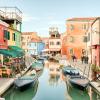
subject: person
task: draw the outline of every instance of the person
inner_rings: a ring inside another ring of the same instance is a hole
[[[86,59],[86,64],[88,64],[88,61],[89,59],[87,55],[85,59]]]

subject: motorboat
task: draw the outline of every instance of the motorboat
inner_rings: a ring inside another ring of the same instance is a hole
[[[85,90],[89,84],[89,80],[85,77],[80,75],[76,76],[71,76],[70,79],[69,79],[71,84],[76,87],[82,90]]]
[[[15,87],[16,87],[20,90],[24,90],[28,88],[29,86],[33,84],[33,86],[36,82],[38,78],[37,79],[37,75],[33,75],[31,76],[24,76],[17,79],[15,79],[14,83]]]
[[[72,67],[70,66],[72,65],[67,65],[69,66],[65,66],[62,68],[62,72],[65,76],[67,75],[74,76],[72,75],[76,76],[74,75],[79,75],[79,70]]]

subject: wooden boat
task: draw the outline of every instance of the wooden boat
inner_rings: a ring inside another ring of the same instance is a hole
[[[65,75],[67,75],[74,76],[72,75],[76,76],[74,75],[79,75],[79,70],[71,67],[70,65],[66,66],[65,65],[62,69],[62,73]]]
[[[32,76],[34,75],[30,76],[24,76],[19,78],[14,81],[14,85],[20,90],[22,90],[20,91],[27,89],[30,85],[34,84],[33,85],[36,83],[37,79],[37,75]]]
[[[89,81],[86,77],[78,75],[79,76],[71,76],[70,79],[70,83],[74,86],[82,90],[85,90],[89,84]]]

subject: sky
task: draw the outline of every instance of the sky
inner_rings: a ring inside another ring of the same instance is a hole
[[[23,32],[38,32],[38,36],[39,35],[43,37],[49,36],[49,27],[55,26],[58,27],[60,33],[64,33],[66,30],[66,20],[70,18],[81,17],[96,17],[100,16],[100,0],[0,0],[0,6],[10,6],[14,7],[15,6],[19,8],[22,12],[23,14],[22,31]]]

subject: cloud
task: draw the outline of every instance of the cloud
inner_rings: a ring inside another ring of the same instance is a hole
[[[28,14],[23,14],[22,18],[24,22],[33,21],[38,21],[41,20],[37,17],[32,16]]]

